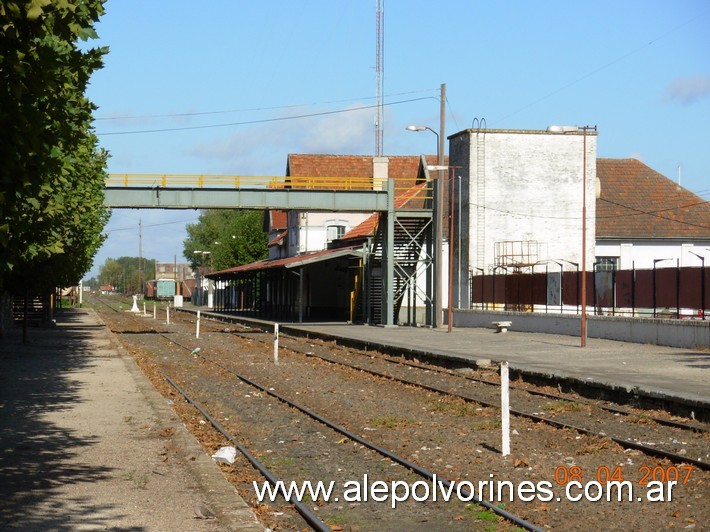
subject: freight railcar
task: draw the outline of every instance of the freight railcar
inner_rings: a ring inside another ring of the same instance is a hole
[[[176,281],[173,279],[159,279],[157,280],[150,280],[145,283],[145,298],[155,300],[171,300],[176,294]]]

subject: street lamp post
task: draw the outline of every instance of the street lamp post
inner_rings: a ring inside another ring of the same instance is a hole
[[[705,297],[706,293],[705,274],[705,257],[691,251],[688,252],[694,255],[701,260],[701,306],[700,304],[702,315],[702,320],[705,321]]]
[[[583,133],[583,194],[582,217],[582,290],[581,304],[582,308],[581,321],[581,347],[586,347],[587,328],[586,303],[586,158],[586,146],[587,130],[597,131],[597,126],[583,126],[579,128]]]
[[[484,308],[484,284],[485,270],[479,267],[475,267],[473,268],[481,272],[481,310],[485,309]],[[471,291],[473,286],[473,282],[471,280]]]
[[[564,259],[557,259],[560,261],[571,265],[576,268],[577,290],[576,298],[577,304],[577,309],[576,311],[579,315],[580,299],[580,284],[579,267],[579,263],[578,263]]]
[[[656,316],[657,305],[656,284],[656,263],[672,259],[664,258],[662,259],[653,259],[653,275],[652,279],[653,299],[653,313],[652,317],[655,318]]]
[[[429,131],[437,136],[437,163],[436,200],[435,211],[436,215],[435,222],[435,239],[436,243],[435,250],[435,294],[433,324],[435,328],[441,325],[443,316],[442,293],[443,289],[442,276],[443,248],[443,228],[441,215],[443,211],[443,191],[444,161],[441,135],[429,126],[413,125],[409,125],[405,129],[409,131]]]

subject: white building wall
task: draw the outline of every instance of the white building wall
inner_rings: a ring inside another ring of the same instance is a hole
[[[540,245],[540,259],[564,259],[581,264],[582,255],[583,137],[580,133],[567,134],[536,131],[489,132],[477,138],[485,143],[484,176],[478,176],[478,156],[480,152],[475,146],[471,147],[471,167],[470,198],[476,202],[477,191],[481,178],[485,179],[485,225],[483,229],[485,237],[484,265],[475,264],[487,270],[496,263],[495,242],[508,241],[537,241]],[[587,267],[591,268],[594,261],[596,153],[596,136],[587,136],[587,170],[586,174],[587,208]],[[474,217],[469,224],[470,235],[476,235],[479,229]],[[475,256],[476,250],[472,249],[469,254],[469,261]]]
[[[344,226],[343,232],[346,233],[369,217],[369,213],[323,212],[302,212],[290,211],[289,216],[289,256],[294,256],[298,254],[323,250],[327,248],[329,242],[328,237],[328,226]]]
[[[583,168],[585,137],[581,132],[563,133],[540,131],[493,130],[468,130],[450,137],[450,161],[455,177],[461,175],[463,192],[455,201],[456,210],[461,209],[461,222],[465,230],[461,236],[469,244],[460,246],[462,251],[461,261],[455,258],[455,270],[461,263],[462,279],[467,279],[466,272],[480,268],[488,274],[501,259],[496,257],[496,242],[513,241],[535,241],[539,243],[539,254],[524,258],[530,262],[559,259],[582,265],[582,230],[583,182],[586,177],[586,266],[590,271],[595,259],[596,134],[586,134],[586,176]],[[565,263],[565,269],[576,270],[573,265]],[[454,272],[455,281],[460,276]]]
[[[680,267],[702,267],[702,260],[696,254],[705,259],[706,266],[710,266],[710,239],[703,241],[695,241],[691,243],[671,240],[662,240],[629,241],[599,241],[596,245],[596,257],[619,257],[619,269],[629,270],[633,268],[638,269],[652,269],[654,260],[658,260],[656,268],[675,268],[680,260]]]

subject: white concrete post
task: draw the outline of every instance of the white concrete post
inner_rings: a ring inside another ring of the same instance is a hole
[[[279,364],[278,357],[278,350],[279,326],[276,322],[274,325],[274,364],[277,365]]]
[[[501,395],[502,435],[502,455],[507,457],[510,453],[510,419],[509,396],[509,369],[508,362],[506,361],[501,363],[500,369],[501,373]]]
[[[200,331],[200,310],[197,310],[196,332],[196,339],[199,339]]]
[[[153,313],[153,319],[157,319],[157,312],[156,305],[154,302]]]
[[[143,316],[147,316],[146,310],[146,306],[145,302],[142,303],[143,307]]]
[[[170,322],[170,308],[169,304],[166,308],[166,322],[169,326]]]

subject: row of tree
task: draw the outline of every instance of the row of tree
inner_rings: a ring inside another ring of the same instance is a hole
[[[143,292],[145,286],[145,282],[155,278],[156,261],[152,259],[125,256],[117,258],[108,258],[100,268],[97,277],[92,277],[83,283],[93,289],[97,289],[101,286],[112,286],[118,291],[125,293],[139,293]]]
[[[95,253],[103,241],[102,231],[109,214],[103,206],[103,188],[108,154],[100,148],[92,127],[92,113],[95,106],[84,96],[90,76],[101,67],[106,48],[81,49],[79,43],[96,37],[94,25],[103,13],[103,0],[4,0],[0,7],[0,293],[19,292],[38,292],[75,284],[90,267]]]
[[[263,211],[204,210],[201,214],[197,222],[186,227],[188,236],[184,242],[183,254],[190,262],[193,269],[218,271],[264,259],[268,256],[267,246],[268,236],[263,230]]]
[[[262,229],[263,213],[255,211],[205,210],[201,214],[197,222],[186,227],[188,236],[184,242],[183,255],[187,257],[193,270],[203,272],[220,270],[265,259],[267,255],[267,236]],[[109,285],[124,293],[138,293],[143,290],[145,281],[155,278],[156,260],[125,256],[117,258],[109,258],[100,266],[98,275],[85,281],[85,285],[97,290],[100,286]]]

